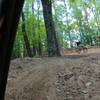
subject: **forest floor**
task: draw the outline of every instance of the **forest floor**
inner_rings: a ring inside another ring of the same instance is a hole
[[[7,88],[5,98],[5,100],[100,100],[100,48],[94,48],[90,49],[89,49],[87,53],[83,53],[79,54],[74,52],[75,53],[71,53],[71,51],[69,54],[65,53],[65,56],[59,57],[52,57],[32,58],[23,58],[12,60],[11,63],[9,75],[8,80]]]

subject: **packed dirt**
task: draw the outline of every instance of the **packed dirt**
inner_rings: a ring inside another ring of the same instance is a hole
[[[69,53],[69,54],[66,52],[65,56],[59,57],[52,57],[32,58],[21,58],[13,60],[11,62],[10,70],[8,80],[7,88],[5,98],[5,100],[100,100],[100,48],[95,48],[97,49],[89,49],[87,53],[84,53],[78,54],[74,52],[75,53]]]

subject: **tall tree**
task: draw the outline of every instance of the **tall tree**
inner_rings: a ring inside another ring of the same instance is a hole
[[[36,32],[35,29],[36,31],[35,26],[36,26],[35,23],[32,23],[32,32],[34,37],[33,38],[33,42],[32,40],[33,43],[32,44],[33,48],[32,46],[33,52],[33,56],[37,55],[36,54],[36,49],[37,51],[35,43],[36,39],[35,41],[36,36]],[[32,1],[32,15],[33,17],[31,18],[35,18],[34,13],[34,1]]]
[[[27,51],[28,56],[31,57],[32,57],[32,52],[30,46],[30,45],[26,31],[25,22],[25,16],[23,11],[22,13],[22,29],[24,40]]]
[[[59,56],[60,56],[60,52],[57,39],[56,34],[55,28],[52,15],[52,2],[51,1],[53,0],[41,0],[43,8],[43,12],[45,25],[46,29],[47,36],[48,50],[48,56],[56,56],[54,55]]]
[[[42,47],[41,40],[41,36],[39,30],[40,32],[40,10],[39,12],[40,8],[40,0],[37,0],[38,13],[38,19],[37,17],[38,24],[37,22],[38,32],[38,52],[40,57],[42,54]]]

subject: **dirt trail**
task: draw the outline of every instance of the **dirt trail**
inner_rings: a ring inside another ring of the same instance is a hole
[[[89,54],[100,53],[100,48],[88,48],[87,52],[85,53],[84,54],[82,50],[81,53],[76,52],[75,50],[64,50],[62,55],[78,55],[82,54],[81,55],[85,54]]]
[[[37,58],[31,58],[17,59],[12,61],[11,64],[9,75],[5,100],[100,100],[100,50],[99,48],[97,49],[90,49],[88,53],[83,54],[67,55],[59,58],[55,57],[47,58],[49,57]]]

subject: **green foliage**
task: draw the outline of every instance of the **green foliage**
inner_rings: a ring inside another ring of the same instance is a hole
[[[58,40],[61,48],[65,48],[69,47],[69,41],[81,40],[84,44],[89,45],[95,44],[96,45],[100,46],[100,0],[61,0],[59,4],[58,1],[59,0],[54,0],[52,9],[53,13],[53,18]],[[23,10],[25,14],[25,18],[26,30],[31,47],[32,49],[34,45],[38,52],[39,45],[38,42],[41,41],[42,47],[44,53],[47,52],[47,40],[46,31],[43,18],[43,13],[42,8],[40,3],[40,9],[37,8],[38,2],[37,4],[37,0],[26,0]],[[15,57],[21,57],[26,55],[26,51],[25,44],[23,39],[22,26],[22,20],[20,19],[19,25],[15,42],[12,56]],[[32,5],[33,3],[34,5],[34,10],[33,12]],[[65,6],[66,3],[66,8]],[[39,15],[39,20],[38,18]],[[69,37],[70,34],[70,39]],[[39,37],[40,35],[40,39]],[[41,26],[38,26],[39,25]]]

